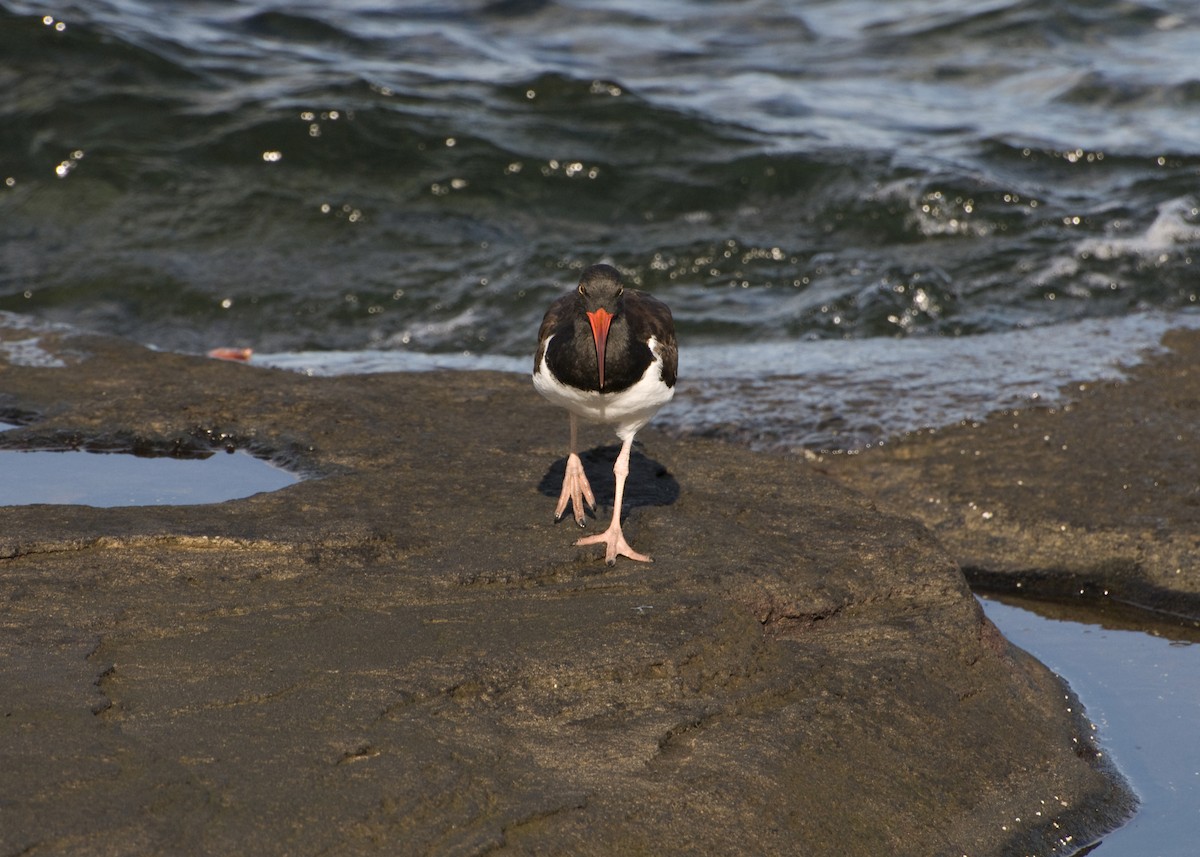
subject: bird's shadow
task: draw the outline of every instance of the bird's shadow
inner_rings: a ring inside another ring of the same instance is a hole
[[[625,485],[623,503],[624,511],[641,506],[659,506],[673,504],[679,497],[679,484],[663,464],[640,453],[639,444],[635,442],[630,458],[628,475]],[[615,498],[615,481],[613,467],[620,450],[620,444],[596,447],[580,453],[580,458],[599,507],[611,508]],[[545,495],[557,499],[561,491],[566,465],[566,456],[553,462],[539,484],[538,490]]]

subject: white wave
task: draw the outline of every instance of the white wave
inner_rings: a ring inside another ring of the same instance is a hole
[[[1132,255],[1153,259],[1184,246],[1200,242],[1200,225],[1188,219],[1200,216],[1200,209],[1192,197],[1181,197],[1159,204],[1155,219],[1142,233],[1126,237],[1115,236],[1085,239],[1076,244],[1076,255],[1106,260]]]

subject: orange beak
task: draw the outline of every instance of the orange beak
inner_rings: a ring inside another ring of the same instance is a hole
[[[608,332],[614,316],[601,307],[593,312],[588,312],[587,314],[592,330],[596,348],[599,371],[599,386],[603,391],[605,380],[605,351]]]

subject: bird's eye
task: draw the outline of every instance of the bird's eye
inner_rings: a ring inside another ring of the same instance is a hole
[[[618,288],[617,295],[619,298],[623,293],[623,286],[622,286]]]
[[[582,296],[586,296],[586,294],[584,288],[582,284],[580,284],[578,288],[578,293]]]

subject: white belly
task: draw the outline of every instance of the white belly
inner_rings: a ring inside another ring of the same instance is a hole
[[[562,383],[550,373],[547,361],[543,359],[538,371],[533,375],[533,384],[540,394],[554,404],[564,408],[585,420],[614,426],[617,434],[623,440],[635,433],[647,423],[659,409],[673,397],[674,387],[668,387],[662,379],[662,362],[657,341],[651,337],[648,344],[654,358],[641,378],[629,388],[615,393],[605,393],[579,390]],[[543,345],[547,346],[553,337],[549,337]]]

